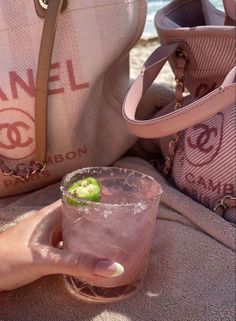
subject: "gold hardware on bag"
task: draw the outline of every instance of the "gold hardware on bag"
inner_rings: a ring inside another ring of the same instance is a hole
[[[226,195],[222,200],[218,201],[214,209],[213,210],[218,213],[221,212],[225,213],[224,212],[231,208],[235,208],[236,206],[236,197],[232,197],[234,196]]]
[[[9,176],[20,179],[20,180],[25,181],[31,176],[41,172],[45,171],[47,163],[45,162],[42,164],[41,164],[37,161],[31,161],[30,163],[30,167],[26,169],[18,169],[20,168],[13,169],[12,167],[8,166],[1,160],[0,161],[0,174],[2,174],[4,176]]]
[[[48,7],[48,0],[39,0],[39,3],[42,8],[46,10]]]
[[[187,61],[188,60],[188,56],[187,52],[183,49],[182,48],[178,48],[176,52],[176,57],[179,58],[183,58]]]
[[[49,5],[49,1],[51,0],[36,0],[37,3],[38,1],[38,6],[40,9],[44,9],[39,11],[41,11],[45,13],[45,10],[47,10]],[[62,8],[61,11],[62,11],[66,10],[68,3],[68,1],[67,0],[63,0]]]
[[[183,107],[183,94],[185,90],[184,81],[184,76],[185,68],[187,63],[188,57],[187,53],[183,50],[179,48],[176,52],[177,62],[177,68],[175,80],[176,82],[175,92],[176,100],[174,109],[175,111]],[[173,134],[170,140],[168,147],[168,152],[167,154],[162,172],[163,176],[166,177],[169,175],[172,168],[176,149],[179,138],[179,134],[177,133]]]

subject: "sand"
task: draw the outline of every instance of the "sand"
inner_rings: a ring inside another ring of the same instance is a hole
[[[131,51],[130,55],[131,67],[131,78],[136,78],[141,69],[143,64],[150,55],[160,44],[157,38],[152,38],[154,39],[140,39],[138,43],[136,45]],[[172,72],[168,63],[164,66],[164,67],[157,79],[156,78],[155,82],[161,83],[171,87],[172,88],[174,88],[175,84],[174,77]]]

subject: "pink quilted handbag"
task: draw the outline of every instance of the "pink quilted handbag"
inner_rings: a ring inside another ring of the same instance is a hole
[[[168,137],[169,144],[163,144],[167,139],[159,140],[165,159],[163,166],[163,174],[167,177],[171,177],[180,190],[207,207],[218,212],[229,221],[236,223],[236,109],[235,105],[236,95],[236,80],[235,57],[236,39],[235,35],[236,7],[236,0],[224,0],[225,13],[216,9],[208,0],[175,0],[161,10],[156,14],[155,23],[162,46],[157,49],[145,63],[140,74],[130,89],[124,102],[123,113],[130,129],[135,135],[144,138],[155,138]],[[135,117],[139,102],[158,74],[168,59],[176,78],[176,101],[163,109],[153,119],[142,120]],[[185,88],[189,91],[189,95],[183,95]]]

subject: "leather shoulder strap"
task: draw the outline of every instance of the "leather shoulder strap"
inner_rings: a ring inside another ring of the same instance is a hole
[[[53,49],[54,45],[54,41],[58,19],[60,13],[62,8],[63,0],[50,0],[46,12],[45,19],[41,41],[38,63],[36,82],[35,114],[35,125],[36,147],[37,159],[40,163],[44,163],[46,161],[47,141],[47,117],[48,95],[48,81]]]
[[[221,87],[220,87],[196,101],[182,108],[160,117],[148,120],[137,120],[135,116],[138,105],[141,99],[159,73],[165,63],[168,59],[178,48],[179,44],[172,44],[156,49],[146,62],[141,72],[131,87],[125,99],[123,106],[123,114],[128,124],[130,131],[138,137],[147,138],[157,138],[171,135],[208,119],[217,113],[231,106],[235,103],[236,83],[236,67],[229,73]]]
[[[24,180],[28,179],[32,175],[44,171],[46,166],[47,138],[47,116],[48,94],[48,81],[54,43],[54,39],[59,15],[61,11],[64,0],[47,0],[47,7],[40,48],[37,71],[36,82],[35,112],[35,126],[36,154],[37,160],[32,160],[27,168],[20,170],[17,166],[14,168],[6,165],[4,161],[0,159],[0,174],[7,176],[12,176]]]

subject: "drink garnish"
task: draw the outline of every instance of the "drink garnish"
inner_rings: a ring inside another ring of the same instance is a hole
[[[67,197],[66,199],[68,204],[76,206],[83,205],[87,204],[86,203],[79,200],[96,202],[100,202],[101,198],[101,186],[100,182],[96,179],[92,177],[88,177],[77,181],[70,186],[67,190],[71,196],[72,197],[68,196]]]

